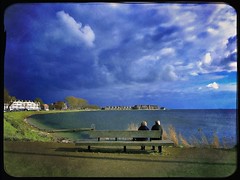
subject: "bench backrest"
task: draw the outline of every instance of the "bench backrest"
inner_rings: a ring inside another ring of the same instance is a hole
[[[146,131],[128,130],[94,130],[92,131],[87,131],[86,133],[92,138],[159,138],[160,136],[160,131],[156,130],[150,131]]]

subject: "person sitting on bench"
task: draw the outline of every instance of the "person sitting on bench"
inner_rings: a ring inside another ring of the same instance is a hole
[[[148,126],[147,128],[147,123],[148,122],[144,121],[140,124],[142,125],[137,129],[140,130],[149,130]],[[146,141],[149,139],[147,138],[136,138],[137,141]],[[145,146],[141,146],[141,150],[145,150]]]
[[[160,131],[159,134],[159,138],[150,138],[150,140],[162,140],[162,136],[163,130],[161,124],[160,126],[160,121],[158,120],[159,121],[155,121],[155,123],[152,127],[151,130],[159,130]],[[161,153],[161,150],[162,146],[158,146],[159,153],[160,151]],[[153,145],[151,150],[155,150],[155,145],[154,147]]]

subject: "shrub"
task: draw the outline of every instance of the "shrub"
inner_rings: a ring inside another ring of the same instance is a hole
[[[177,147],[179,145],[178,140],[178,139],[175,129],[171,124],[169,127],[169,134],[170,138],[174,143]]]
[[[181,142],[181,144],[185,147],[191,147],[191,146],[184,137],[180,134],[179,133],[179,138]]]
[[[163,129],[162,139],[168,139],[168,135],[166,131]]]
[[[128,126],[127,130],[138,130],[138,124],[137,124],[132,123],[128,124]]]
[[[219,142],[219,140],[217,136],[216,132],[214,132],[213,137],[212,147],[215,148],[219,148],[220,147]]]
[[[210,147],[209,143],[204,133],[202,131],[200,132],[201,134],[201,143],[203,147]]]

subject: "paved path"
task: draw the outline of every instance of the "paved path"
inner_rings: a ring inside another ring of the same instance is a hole
[[[205,149],[197,148],[177,148],[169,147],[163,148],[163,153],[161,156],[156,152],[151,151],[150,148],[145,151],[141,151],[138,149],[128,149],[128,153],[123,153],[123,150],[118,147],[102,148],[92,148],[92,153],[83,148],[80,152],[77,152],[74,144],[58,143],[46,143],[12,142],[4,142],[4,163],[7,173],[14,176],[32,176],[36,177],[40,176],[57,177],[61,176],[62,177],[223,177],[231,175],[236,170],[236,151],[232,150]]]

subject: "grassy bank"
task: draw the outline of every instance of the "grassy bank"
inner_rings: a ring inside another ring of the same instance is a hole
[[[55,113],[70,112],[74,112],[72,111],[22,111],[20,112],[4,112],[4,140],[33,141],[49,142],[56,141],[56,138],[51,134],[42,131],[37,128],[32,126],[26,122],[26,118],[32,115],[37,114]]]

